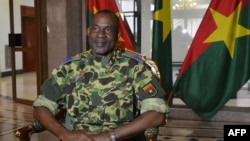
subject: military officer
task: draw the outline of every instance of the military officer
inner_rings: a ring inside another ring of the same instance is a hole
[[[94,15],[91,26],[88,29],[88,41],[91,49],[66,60],[62,65],[52,71],[52,77],[45,81],[41,88],[42,94],[33,102],[34,112],[34,118],[38,121],[48,130],[58,137],[61,141],[97,141],[140,140],[141,136],[146,129],[151,128],[158,127],[165,124],[166,114],[168,108],[164,100],[165,94],[157,79],[150,69],[138,58],[136,53],[117,47],[117,43],[119,35],[119,21],[116,15],[112,12],[108,10],[103,10]],[[64,126],[54,118],[54,114],[58,108],[66,109],[66,118]]]

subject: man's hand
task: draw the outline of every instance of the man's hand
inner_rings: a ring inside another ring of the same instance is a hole
[[[85,133],[87,132],[79,131],[68,131],[68,132],[61,136],[61,140],[64,141],[98,141],[90,134]]]
[[[82,131],[69,131],[68,133],[64,134],[61,138],[62,141],[109,141],[111,140],[109,132],[105,132],[100,134],[94,134]]]
[[[108,132],[103,132],[105,133],[97,134],[89,134],[89,136],[93,139],[95,140],[93,141],[111,141],[110,133]]]

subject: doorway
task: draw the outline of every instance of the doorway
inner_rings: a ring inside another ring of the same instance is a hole
[[[37,12],[36,7],[33,0],[30,1],[31,6],[23,5],[20,3],[13,3],[14,1],[10,1],[10,19],[11,34],[15,33],[14,28],[14,14],[13,9],[14,5],[20,7],[20,13],[16,13],[16,17],[20,16],[21,39],[21,43],[17,45],[15,42],[10,45],[11,49],[11,55],[12,77],[12,90],[13,100],[20,103],[27,104],[31,105],[38,94],[39,88],[38,90],[39,72],[39,52],[38,37],[38,33],[37,16],[36,18]],[[17,17],[16,20],[20,20]],[[18,29],[18,23],[16,27]]]

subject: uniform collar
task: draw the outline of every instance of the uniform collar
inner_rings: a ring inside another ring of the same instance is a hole
[[[88,52],[91,57],[90,57],[94,64],[94,65],[101,64],[102,67],[106,67],[104,66],[108,67],[113,65],[117,59],[121,57],[121,49],[115,48],[113,52],[112,52],[107,56],[99,57],[95,56],[90,52],[92,52],[91,48]]]

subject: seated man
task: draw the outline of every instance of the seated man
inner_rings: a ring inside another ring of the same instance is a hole
[[[157,79],[151,71],[145,64],[141,63],[132,57],[131,52],[127,53],[124,49],[120,49],[116,47],[119,34],[119,22],[117,16],[112,12],[108,10],[103,10],[94,15],[91,26],[88,30],[88,41],[91,49],[67,60],[65,63],[52,71],[52,77],[45,81],[41,88],[43,93],[35,100],[33,105],[34,109],[34,118],[42,124],[47,129],[63,141],[117,141],[115,140],[144,141],[140,137],[144,137],[143,133],[146,129],[151,128],[158,127],[165,124],[166,114],[168,107],[164,100],[165,94]],[[66,109],[66,121],[65,125],[60,124],[54,117],[54,113],[58,108],[62,108]]]

